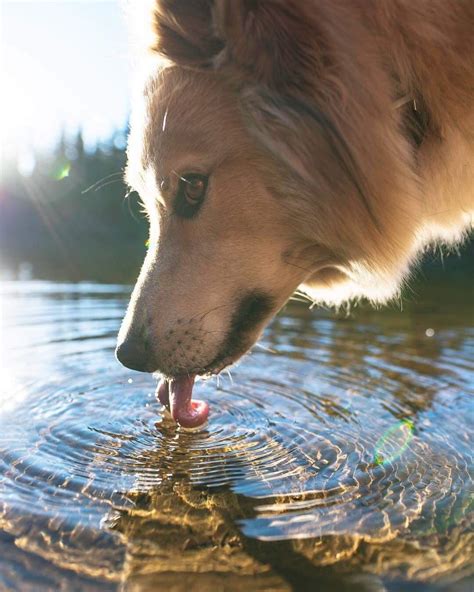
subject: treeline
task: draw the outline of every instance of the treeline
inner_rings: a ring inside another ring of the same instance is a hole
[[[0,276],[5,269],[16,270],[26,263],[35,278],[78,281],[91,280],[106,282],[132,282],[136,277],[146,250],[147,224],[135,193],[127,195],[127,188],[123,182],[123,173],[126,161],[125,152],[126,130],[120,130],[105,143],[96,146],[94,150],[85,150],[81,132],[72,138],[62,137],[52,154],[36,154],[27,165],[4,167],[0,182]],[[464,245],[460,253],[444,254],[439,250],[428,254],[415,275],[423,284],[434,274],[442,274],[444,279],[459,279],[470,282],[474,279],[474,241]]]
[[[33,277],[62,280],[92,280],[108,282],[129,282],[135,279],[144,254],[147,235],[147,223],[140,211],[136,194],[127,195],[127,189],[123,181],[125,162],[125,130],[120,130],[106,143],[99,145],[92,151],[86,151],[81,133],[72,138],[62,137],[52,155],[36,154],[30,157],[31,163],[5,167],[0,183],[0,267],[14,271],[26,263],[31,266]]]

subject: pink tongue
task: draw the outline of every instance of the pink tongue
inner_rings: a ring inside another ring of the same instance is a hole
[[[209,413],[209,407],[207,403],[199,400],[192,401],[192,392],[195,376],[175,378],[168,382],[163,380],[158,387],[157,395],[161,403],[169,409],[174,420],[183,427],[190,428],[197,427],[205,423]]]
[[[169,409],[170,404],[169,399],[169,385],[167,380],[163,379],[159,383],[156,394],[161,404]]]

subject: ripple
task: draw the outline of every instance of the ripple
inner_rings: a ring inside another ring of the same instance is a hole
[[[469,572],[472,517],[472,366],[468,359],[474,331],[468,327],[454,332],[431,320],[437,331],[428,339],[422,331],[378,326],[370,317],[361,322],[314,317],[296,307],[277,319],[264,337],[268,345],[281,353],[255,350],[227,378],[197,383],[198,396],[211,402],[211,421],[196,433],[177,428],[154,399],[154,382],[150,377],[121,369],[112,358],[115,334],[124,304],[121,291],[76,292],[55,287],[48,292],[44,287],[30,295],[36,305],[4,327],[13,348],[3,348],[10,378],[1,382],[8,390],[0,416],[0,529],[14,540],[16,546],[55,565],[97,580],[123,582],[124,574],[196,570],[200,566],[242,574],[261,573],[263,563],[248,554],[246,538],[264,542],[289,541],[292,549],[315,566],[334,564],[393,577],[430,581],[463,577]],[[74,310],[73,322],[54,312],[54,300],[60,298],[66,311]],[[1,296],[11,309],[16,295],[8,291]]]

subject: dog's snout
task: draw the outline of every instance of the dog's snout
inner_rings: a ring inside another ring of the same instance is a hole
[[[153,354],[145,337],[141,336],[129,336],[119,343],[116,349],[116,356],[119,362],[130,369],[143,372],[153,372],[156,370],[156,366]]]

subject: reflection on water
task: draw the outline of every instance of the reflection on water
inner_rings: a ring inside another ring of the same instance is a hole
[[[474,331],[471,299],[452,294],[403,312],[358,310],[350,318],[308,309],[293,302],[269,327],[262,342],[229,376],[198,385],[199,396],[211,403],[211,420],[204,430],[193,434],[179,429],[162,414],[153,394],[155,383],[150,376],[124,370],[113,358],[114,341],[130,290],[121,286],[73,285],[28,282],[1,284],[0,473],[0,588],[28,590],[70,589],[95,590],[223,589],[274,590],[404,590],[409,581],[410,590],[468,590],[472,549],[472,492],[470,488]]]

